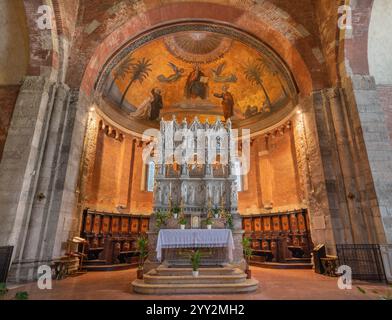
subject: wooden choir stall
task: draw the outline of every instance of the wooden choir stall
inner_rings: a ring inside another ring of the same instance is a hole
[[[136,241],[139,236],[147,232],[149,223],[149,216],[99,212],[86,209],[83,214],[81,237],[87,240],[85,251],[87,258],[84,264],[85,269],[90,270],[115,270],[129,267],[137,265],[139,252],[138,253]]]
[[[310,262],[310,258],[313,247],[311,239],[308,215],[306,209],[293,211],[243,216],[243,227],[245,231],[245,236],[251,238],[253,251],[252,260],[254,264],[269,262],[289,263],[292,262]]]

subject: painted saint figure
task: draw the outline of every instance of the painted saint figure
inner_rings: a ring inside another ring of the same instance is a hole
[[[133,119],[144,120],[155,120],[159,118],[160,111],[163,107],[163,102],[161,94],[161,90],[157,88],[153,88],[148,98],[139,106],[135,112],[131,113],[130,117]]]
[[[225,120],[227,120],[231,118],[234,114],[234,100],[233,96],[228,90],[228,86],[223,86],[222,89],[223,92],[220,94],[214,94],[215,97],[223,99],[222,100],[222,102],[223,112]]]
[[[202,99],[206,99],[208,94],[208,79],[202,71],[198,65],[196,65],[193,70],[188,77],[186,83],[185,91],[185,95],[187,99],[195,99],[198,97]]]
[[[161,93],[161,90],[157,88],[154,88],[151,92],[153,99],[151,103],[151,107],[150,120],[155,120],[159,119],[160,115],[160,111],[163,107],[163,101]]]

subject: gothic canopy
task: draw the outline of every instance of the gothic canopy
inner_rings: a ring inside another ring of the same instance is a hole
[[[204,24],[185,24],[160,28],[131,41],[109,61],[102,73],[97,85],[101,93],[99,106],[106,115],[132,130],[141,131],[147,127],[157,127],[160,118],[171,119],[174,114],[180,120],[197,116],[202,120],[220,118],[231,118],[236,127],[246,126],[259,130],[274,124],[289,114],[295,106],[297,97],[297,89],[289,71],[279,57],[268,47],[250,35],[228,27]]]

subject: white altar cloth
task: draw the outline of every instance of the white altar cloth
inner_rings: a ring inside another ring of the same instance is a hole
[[[228,229],[189,229],[185,230],[175,229],[161,229],[159,232],[156,251],[157,251],[157,258],[160,262],[162,258],[162,249],[171,248],[210,248],[227,247],[228,251],[228,258],[230,262],[233,260],[233,250],[235,249],[232,231]]]

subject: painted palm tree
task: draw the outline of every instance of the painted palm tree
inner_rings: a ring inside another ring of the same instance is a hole
[[[261,58],[259,58],[258,61],[269,70],[274,77],[277,78],[286,97],[288,97],[290,96],[288,92],[287,91],[286,87],[283,83],[281,78],[280,73],[276,65],[273,63],[268,62],[268,63]]]
[[[150,72],[152,71],[150,67],[151,67],[152,64],[151,64],[149,59],[143,58],[139,60],[138,59],[137,63],[132,64],[131,69],[131,77],[129,82],[123,94],[120,102],[120,106],[122,106],[128,92],[134,82],[139,81],[139,83],[141,83],[148,77]]]
[[[113,86],[117,79],[124,79],[126,75],[130,72],[131,72],[132,65],[134,64],[134,59],[132,55],[128,55],[119,65],[114,71],[113,74],[112,81],[107,91],[107,95],[111,92]]]
[[[253,62],[248,62],[248,63],[245,67],[245,78],[253,84],[258,86],[262,89],[266,99],[267,103],[269,109],[271,109],[272,104],[269,96],[264,85],[264,83],[262,77],[265,72],[262,65],[256,61],[251,61]]]

